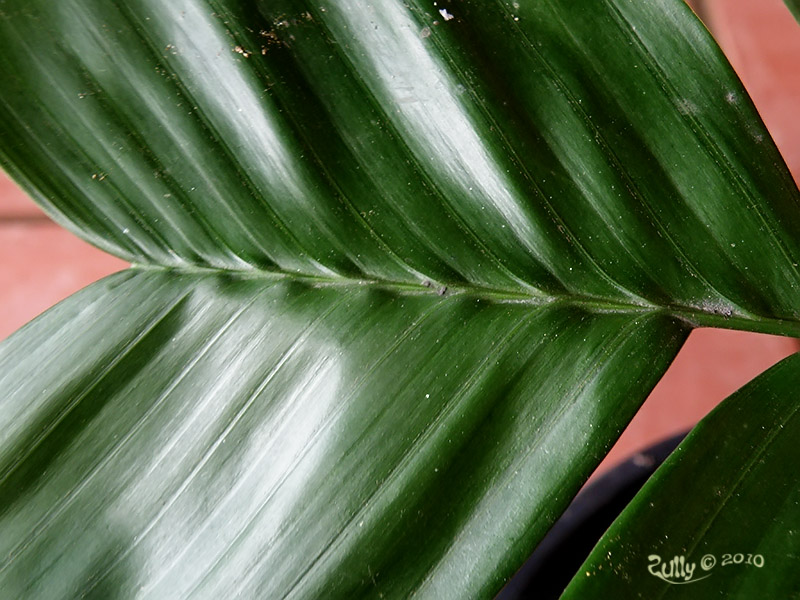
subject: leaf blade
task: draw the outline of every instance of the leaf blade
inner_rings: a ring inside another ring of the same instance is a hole
[[[797,543],[793,540],[797,515],[797,486],[784,468],[794,460],[797,413],[795,396],[800,355],[794,354],[769,370],[727,399],[704,419],[661,467],[603,537],[567,589],[563,598],[579,598],[609,590],[633,596],[634,592],[656,598],[680,597],[689,585],[693,593],[745,598],[762,593],[772,597],[786,597],[796,592],[798,584],[796,565]],[[694,573],[687,579],[684,574],[657,578],[650,569],[660,573],[661,562],[667,563],[675,556],[684,556],[685,564],[694,564]],[[679,494],[682,499],[680,516],[666,506]]]
[[[222,589],[250,596],[285,594],[348,597],[378,587],[390,593],[485,594],[497,588],[551,523],[676,352],[687,331],[665,317],[593,313],[567,305],[532,307],[471,297],[303,285],[295,282],[179,275],[155,271],[138,271],[109,278],[68,300],[0,345],[3,433],[0,445],[0,515],[4,531],[0,572],[4,589],[39,597],[104,589],[162,597],[217,597]],[[23,376],[32,363],[15,360],[20,348],[35,347],[39,381]],[[57,358],[64,338],[76,339],[72,361]],[[475,575],[463,579],[464,564],[472,564]],[[53,322],[60,324],[56,340],[50,340]],[[598,397],[605,397],[606,409],[595,408]],[[627,366],[625,378],[616,373],[620,363]]]
[[[4,162],[42,188],[49,206],[91,239],[137,263],[244,270],[275,270],[320,276],[483,287],[530,295],[590,297],[636,305],[678,305],[685,310],[795,319],[793,290],[798,281],[798,192],[738,80],[702,26],[679,0],[635,4],[606,0],[584,14],[567,2],[527,5],[461,3],[451,20],[423,4],[390,3],[378,10],[345,3],[312,4],[187,0],[167,5],[145,0],[109,5],[92,0],[70,0],[49,18],[33,9],[9,11],[2,22],[14,84],[4,95]],[[57,162],[66,175],[33,166],[43,158]],[[42,74],[52,70],[60,77],[44,89]],[[86,198],[104,219],[90,216]],[[31,93],[44,104],[30,106]]]

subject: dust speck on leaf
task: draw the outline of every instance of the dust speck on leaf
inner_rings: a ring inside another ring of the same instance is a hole
[[[233,49],[233,51],[238,53],[242,55],[245,58],[247,58],[252,54],[241,46],[240,45],[236,45]]]
[[[708,313],[729,317],[732,315],[733,311],[732,307],[723,303],[723,302],[711,300],[704,300],[701,305],[701,310]]]

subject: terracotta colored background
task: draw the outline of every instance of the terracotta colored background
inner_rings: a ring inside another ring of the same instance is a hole
[[[796,340],[738,332],[701,329],[693,332],[676,360],[597,472],[599,472],[656,441],[690,427],[722,399],[777,361],[798,349]],[[0,340],[55,303],[88,284],[126,266],[124,262],[100,252],[49,221],[31,201],[0,173],[0,255],[5,258],[0,265]],[[720,42],[750,93],[796,178],[800,178],[800,120],[796,117],[800,102],[800,30],[781,0],[708,0],[697,10]]]

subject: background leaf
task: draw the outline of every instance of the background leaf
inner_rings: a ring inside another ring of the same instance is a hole
[[[797,390],[800,383],[800,355],[794,354],[726,400],[701,422],[655,475],[604,536],[565,593],[564,598],[613,597],[685,598],[687,593],[697,597],[754,598],[790,598],[800,593],[800,577],[796,568],[800,547],[797,537],[800,514],[800,492],[792,471],[798,457],[796,440],[800,430],[797,417]],[[656,564],[652,554],[667,562],[677,555],[696,567],[688,584],[683,576],[672,579],[682,586],[651,576],[647,566]]]

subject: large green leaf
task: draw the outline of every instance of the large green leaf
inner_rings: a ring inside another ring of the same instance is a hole
[[[574,2],[459,2],[445,7],[396,1],[367,6],[360,2],[69,0],[55,4],[38,0],[6,3],[2,22],[2,133],[4,162],[55,215],[94,242],[136,263],[270,270],[420,283],[427,279],[536,294],[589,296],[633,304],[679,305],[700,311],[793,318],[797,307],[794,295],[800,239],[796,189],[741,86],[688,8],[676,0],[596,2],[590,8]]]
[[[563,598],[687,598],[687,594],[697,598],[795,598],[800,592],[798,525],[800,521],[800,494],[794,469],[800,453],[797,444],[800,428],[796,393],[800,384],[800,354],[794,354],[743,388],[704,419],[657,473],[598,544],[566,592]],[[680,573],[669,564],[676,556],[684,564]]]
[[[239,597],[351,597],[368,594],[468,597],[491,595],[543,534],[638,405],[641,391],[653,385],[683,339],[684,329],[669,318],[650,314],[606,314],[567,303],[529,304],[367,287],[319,287],[297,282],[133,270],[112,277],[67,300],[2,346],[0,392],[3,402],[0,455],[0,590],[14,598],[141,596],[158,598]]]
[[[95,244],[140,265],[72,298],[0,345],[0,504],[3,588],[17,595],[184,596],[339,596],[372,594],[466,597],[492,594],[553,522],[669,363],[690,325],[718,325],[799,334],[797,297],[800,232],[797,190],[745,93],[705,30],[680,1],[406,2],[203,0],[7,0],[0,4],[0,161],[62,223]]]

